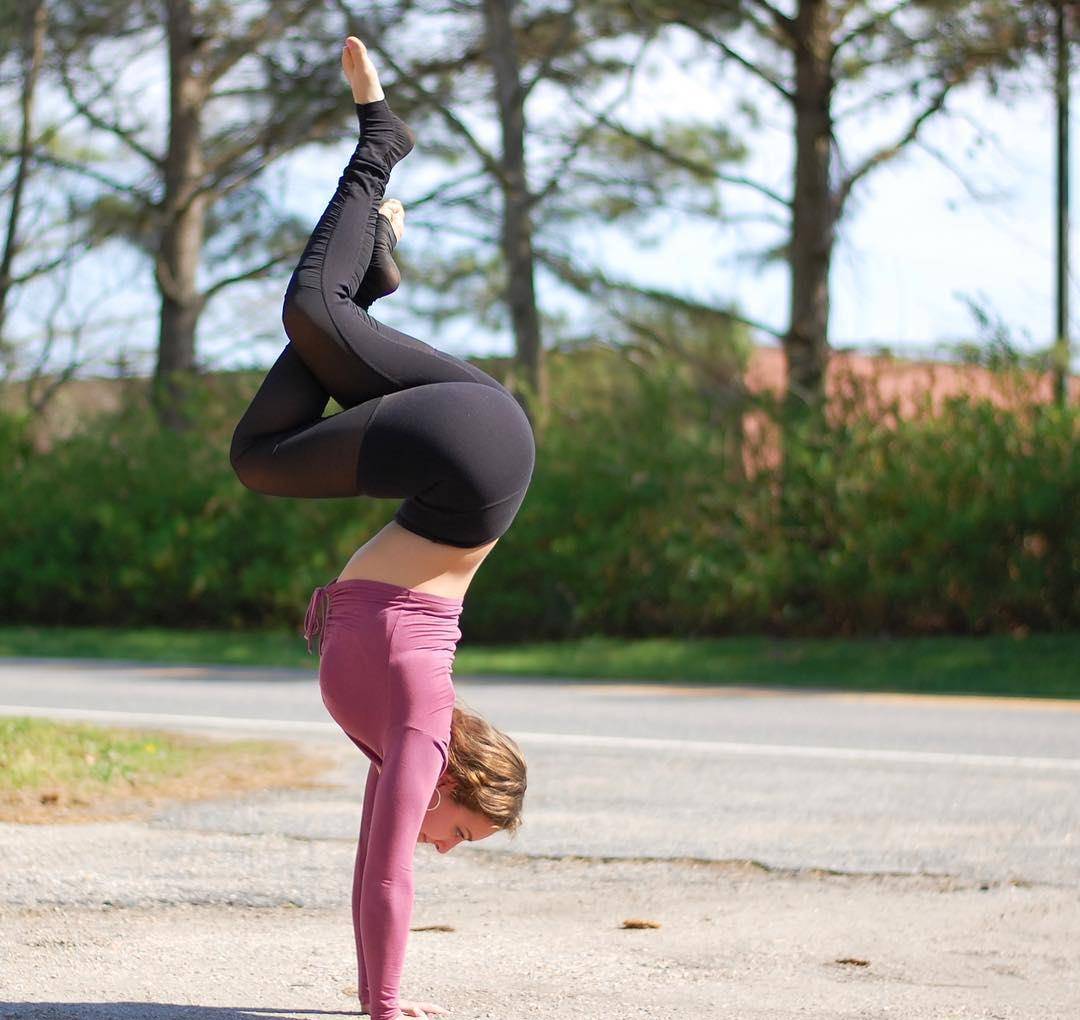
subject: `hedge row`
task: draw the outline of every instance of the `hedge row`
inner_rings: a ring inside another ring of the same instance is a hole
[[[461,627],[471,641],[553,639],[583,635],[699,635],[762,631],[785,634],[976,633],[1068,629],[1080,626],[1080,467],[1077,411],[1034,404],[1010,412],[967,399],[950,401],[940,413],[884,427],[879,414],[852,409],[807,439],[790,426],[782,463],[747,473],[737,430],[743,408],[727,409],[683,367],[655,363],[645,372],[610,352],[554,366],[554,412],[538,438],[537,465],[529,495],[511,529],[479,572],[467,599]],[[260,496],[242,488],[227,463],[230,431],[256,381],[240,377],[203,395],[198,429],[179,435],[160,430],[139,404],[88,421],[80,433],[34,453],[25,425],[8,417],[0,431],[6,478],[0,490],[0,617],[14,623],[298,628],[311,588],[334,577],[356,547],[392,517],[394,502],[366,500],[294,500]]]

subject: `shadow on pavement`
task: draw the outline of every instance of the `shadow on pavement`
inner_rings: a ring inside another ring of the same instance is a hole
[[[290,1008],[205,1006],[147,1002],[4,1002],[0,1003],[0,1020],[251,1020],[255,1018],[276,1018],[337,1017],[362,1016],[358,1010],[337,1010]]]

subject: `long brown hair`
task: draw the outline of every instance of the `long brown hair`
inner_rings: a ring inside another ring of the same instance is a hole
[[[521,814],[526,785],[526,762],[517,743],[477,714],[462,707],[459,699],[453,710],[448,757],[447,773],[458,781],[451,797],[457,802],[489,819],[491,823],[512,836],[522,824]]]

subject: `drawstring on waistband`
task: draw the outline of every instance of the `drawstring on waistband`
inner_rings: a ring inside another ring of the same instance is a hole
[[[314,591],[311,597],[305,618],[304,635],[307,641],[308,654],[312,654],[312,640],[317,634],[320,638],[317,643],[316,654],[321,654],[322,635],[324,634],[329,602],[327,586],[319,586]]]

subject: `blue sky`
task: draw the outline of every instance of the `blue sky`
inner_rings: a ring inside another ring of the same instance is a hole
[[[924,353],[937,342],[973,337],[975,325],[962,294],[986,305],[1025,350],[1048,345],[1054,328],[1054,109],[1048,87],[1041,94],[1007,105],[977,89],[954,93],[948,104],[955,115],[934,119],[923,129],[926,143],[947,154],[969,183],[993,198],[974,198],[955,175],[917,145],[858,184],[840,229],[833,262],[830,336],[835,347],[883,342],[899,352]],[[670,288],[720,306],[734,300],[749,318],[783,329],[788,309],[788,273],[783,265],[760,270],[738,254],[780,239],[776,226],[680,221],[660,212],[644,228],[656,245],[628,244],[623,230],[590,230],[577,239],[580,258],[620,276]],[[618,115],[641,125],[666,109],[744,126],[736,107],[745,98],[760,102],[764,125],[746,136],[753,155],[741,172],[782,192],[790,188],[791,146],[789,110],[740,68],[695,60],[700,51],[689,35],[675,33],[647,59]],[[218,367],[271,362],[283,342],[277,322],[286,273],[264,285],[231,290],[204,314],[199,341],[200,357]],[[155,303],[147,265],[113,247],[80,274],[80,288],[97,293],[102,309],[129,320],[118,342],[148,368],[156,330]],[[348,148],[303,154],[274,167],[267,180],[295,211],[314,222],[334,185]],[[436,336],[409,314],[401,294],[379,304],[382,318],[458,355],[510,352],[511,336],[484,332],[471,323],[449,324]],[[856,161],[879,144],[897,137],[910,117],[910,108],[897,105],[838,126],[846,159]],[[440,174],[422,157],[422,138],[416,155],[397,168],[389,193],[408,203]],[[719,194],[728,211],[741,214],[770,208],[765,201],[748,189],[724,185]],[[540,277],[540,301],[547,310],[562,308],[587,323],[588,310]],[[536,89],[529,116],[545,115],[561,102],[561,96]],[[1079,267],[1074,266],[1070,291],[1073,335],[1080,320]],[[408,233],[403,241],[419,252],[438,239],[416,228]],[[494,145],[494,125],[475,119],[476,133]],[[16,322],[29,323],[38,302],[26,301]],[[1080,199],[1075,157],[1071,177],[1075,208]],[[143,102],[153,102],[159,89],[147,82]],[[843,110],[854,98],[841,92],[835,109]],[[1073,110],[1080,109],[1079,89],[1073,88]],[[986,140],[979,146],[975,125],[980,125]],[[599,108],[604,96],[589,99]]]

